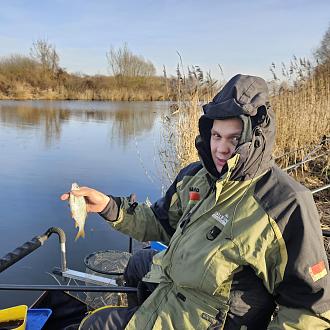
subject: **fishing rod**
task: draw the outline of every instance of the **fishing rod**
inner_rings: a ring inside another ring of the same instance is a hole
[[[289,151],[279,156],[275,157],[275,160],[277,160],[291,154],[296,152],[302,150],[309,148],[314,148],[319,149],[319,146],[322,145],[324,146],[329,140],[330,142],[330,137],[327,137],[325,134],[321,139],[319,143],[315,145],[312,145],[308,144],[302,147],[292,150]]]
[[[324,190],[330,188],[330,184],[328,184],[322,187],[320,187],[311,191],[313,195],[314,194],[316,193]]]
[[[329,153],[328,151],[320,155],[314,156],[316,157],[310,157],[313,155],[320,149],[322,149],[330,139],[330,137],[324,136],[323,136],[319,144],[313,146],[314,148],[305,156],[303,160],[299,162],[289,166],[288,166],[282,170],[287,171],[293,170],[302,165],[308,162],[316,159],[326,155]],[[293,153],[300,150],[305,149],[308,147],[306,145],[305,147],[299,148],[288,152],[280,156],[275,158],[275,160],[279,159],[285,156]]]
[[[322,154],[311,158],[306,158],[307,156],[302,161],[289,166],[283,169],[283,171],[288,171],[293,170],[302,165],[306,163],[316,159],[324,156],[328,154],[327,152]]]

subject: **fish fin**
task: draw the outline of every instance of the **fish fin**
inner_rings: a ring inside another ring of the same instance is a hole
[[[81,230],[80,228],[75,238],[75,241],[77,241],[77,239],[81,237],[85,238],[85,232],[83,228]]]

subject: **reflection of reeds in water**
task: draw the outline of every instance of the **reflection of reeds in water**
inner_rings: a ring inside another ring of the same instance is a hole
[[[111,114],[113,119],[113,122],[110,139],[113,140],[119,140],[122,146],[126,146],[133,138],[139,135],[149,131],[153,128],[156,116],[153,112],[151,107],[145,106],[141,104],[141,106],[137,108],[124,108],[120,111],[117,111]]]
[[[156,117],[154,103],[118,103],[114,104],[105,102],[101,104],[91,102],[87,103],[63,102],[56,103],[45,101],[39,101],[30,103],[10,102],[6,105],[5,101],[1,106],[0,117],[0,122],[15,126],[19,129],[29,129],[36,126],[42,130],[46,145],[51,145],[53,141],[60,140],[61,136],[63,123],[71,119],[82,121],[106,122],[113,123],[109,127],[110,142],[115,141],[125,147],[134,137],[149,131],[153,128]]]
[[[20,129],[26,129],[37,126],[42,128],[44,131],[45,144],[49,145],[55,140],[59,140],[61,135],[61,128],[63,120],[67,119],[69,115],[69,112],[64,110],[52,109],[43,110],[43,109],[31,107],[24,105],[19,105],[14,108],[8,107],[9,108],[4,107],[0,112],[0,121],[5,123],[9,123],[14,125]]]

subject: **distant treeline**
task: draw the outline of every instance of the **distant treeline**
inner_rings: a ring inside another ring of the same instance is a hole
[[[163,76],[156,76],[156,70],[152,62],[132,53],[126,44],[117,49],[111,48],[106,55],[111,75],[96,75],[92,76],[81,74],[75,74],[69,73],[59,65],[60,59],[55,47],[46,40],[38,40],[32,44],[29,55],[19,55],[15,54],[0,58],[0,99],[30,99],[97,100],[130,100],[134,101],[151,100],[176,100],[180,89],[181,82],[180,77],[167,77],[165,67]],[[192,82],[199,78],[194,68],[189,75]]]

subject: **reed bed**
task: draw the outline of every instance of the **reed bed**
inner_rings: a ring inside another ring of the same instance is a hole
[[[198,160],[198,155],[195,146],[195,138],[198,134],[198,120],[202,112],[201,104],[209,102],[220,85],[217,81],[211,78],[210,74],[204,75],[203,71],[197,66],[189,68],[186,75],[181,65],[177,70],[177,76],[176,80],[172,80],[171,92],[176,94],[174,98],[175,102],[171,104],[169,111],[162,116],[162,130],[161,134],[162,140],[161,146],[159,152],[163,167],[162,176],[162,185],[166,188],[173,180],[180,169],[192,162]]]
[[[288,173],[311,190],[320,187],[330,182],[329,138],[330,134],[330,66],[318,66],[313,68],[306,61],[295,59],[289,68],[290,76],[283,69],[281,78],[275,75],[275,69],[273,65],[274,80],[269,82],[271,97],[271,105],[276,114],[277,134],[274,156],[279,166],[283,168],[302,161],[311,153],[321,156]],[[209,78],[205,79],[202,72],[195,72],[185,77],[179,69],[176,82],[177,101],[171,105],[169,112],[163,116],[163,128],[162,132],[163,142],[160,149],[160,156],[163,166],[163,186],[167,187],[173,180],[180,169],[190,163],[199,159],[197,153],[194,142],[198,133],[198,119],[202,112],[202,104],[210,101],[223,84]],[[313,195],[321,218],[322,227],[330,230],[330,215],[329,206],[330,194],[329,189]],[[330,257],[330,242],[326,240],[325,245]],[[319,143],[323,140],[323,144]]]
[[[277,135],[274,153],[275,157],[285,154],[287,155],[279,159],[281,166],[286,167],[291,162],[296,162],[304,158],[313,146],[321,142],[324,135],[329,137],[330,129],[330,66],[326,66],[312,70],[309,66],[307,61],[295,59],[289,68],[290,78],[284,71],[283,78],[285,79],[280,79],[274,74],[273,86],[277,86],[272,91],[271,104],[276,114],[277,128]],[[296,150],[294,153],[287,154],[290,150]]]
[[[276,122],[277,132],[274,156],[280,166],[284,168],[291,164],[300,162],[317,147],[319,153],[325,153],[324,160],[300,167],[303,169],[322,166],[318,171],[326,176],[325,180],[329,182],[329,159],[328,155],[330,132],[330,67],[321,69],[317,68],[308,71],[308,75],[300,76],[293,81],[281,80],[277,77],[269,83],[271,94],[271,105],[276,115]],[[176,83],[177,95],[176,102],[172,104],[170,111],[163,118],[163,131],[165,145],[173,142],[174,146],[168,156],[170,163],[175,164],[174,174],[180,168],[197,159],[197,155],[194,143],[194,139],[198,133],[198,119],[202,112],[202,104],[210,101],[222,84],[210,79],[205,80],[201,72],[191,74],[187,77],[183,76],[179,70]]]

